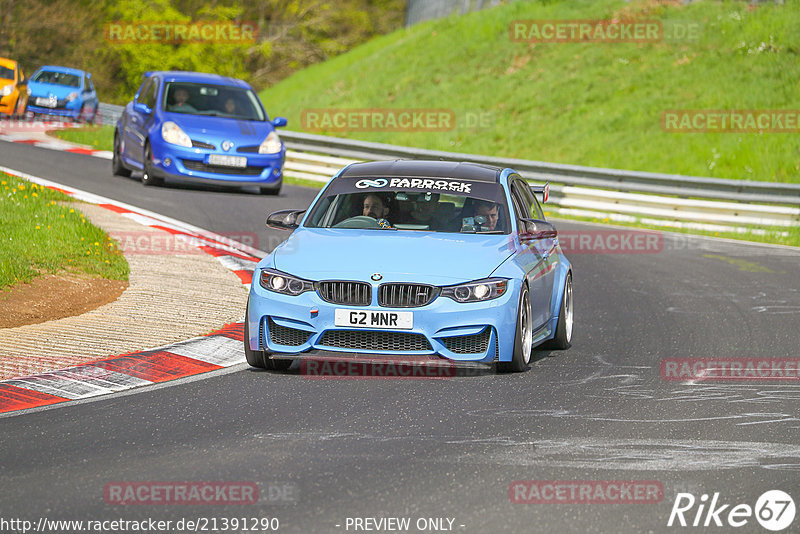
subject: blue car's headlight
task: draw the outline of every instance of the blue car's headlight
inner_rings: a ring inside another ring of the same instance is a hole
[[[262,269],[260,277],[260,283],[263,288],[278,293],[294,296],[299,295],[305,292],[314,290],[314,286],[313,282],[289,275],[276,270],[268,269]]]
[[[78,96],[78,92],[72,92],[66,97],[66,101],[69,102],[71,102],[77,98]]]
[[[259,147],[258,154],[274,154],[280,152],[282,147],[281,141],[279,137],[276,132],[272,131],[268,135]]]
[[[168,121],[163,124],[161,129],[162,137],[167,143],[185,147],[192,147],[192,143],[190,137],[174,122]]]
[[[508,285],[508,280],[503,278],[489,278],[458,285],[442,287],[441,295],[452,299],[458,302],[476,302],[489,300],[500,297],[506,292]]]

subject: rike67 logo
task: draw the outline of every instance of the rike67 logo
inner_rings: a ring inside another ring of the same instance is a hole
[[[745,503],[734,505],[720,501],[720,494],[716,491],[709,501],[709,494],[704,494],[698,499],[691,493],[677,493],[668,521],[666,526],[697,527],[724,526],[738,528],[747,525],[754,516],[757,522],[764,528],[770,531],[782,531],[791,525],[795,517],[796,510],[794,501],[790,495],[780,490],[771,490],[765,492],[757,499],[754,508]]]

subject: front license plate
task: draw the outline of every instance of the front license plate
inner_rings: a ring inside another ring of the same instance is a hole
[[[36,105],[50,108],[54,108],[57,105],[56,102],[48,98],[38,97],[36,99]]]
[[[342,327],[377,328],[388,329],[409,329],[413,328],[413,312],[366,311],[362,310],[335,309],[335,326]]]
[[[247,166],[247,158],[245,157],[213,154],[209,156],[209,164],[214,165],[232,167],[243,168]]]

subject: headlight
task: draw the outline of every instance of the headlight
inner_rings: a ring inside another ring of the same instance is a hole
[[[441,295],[452,299],[458,302],[476,302],[490,300],[502,296],[505,292],[508,286],[508,280],[500,278],[488,278],[454,286],[443,287]]]
[[[162,126],[161,132],[164,140],[168,143],[191,148],[192,144],[191,140],[188,136],[177,124],[171,121],[167,121]]]
[[[272,131],[266,138],[259,147],[258,154],[273,154],[277,153],[281,151],[281,142],[279,137],[276,132]]]
[[[6,96],[11,95],[14,90],[14,86],[13,84],[9,84],[0,89],[0,96]]]
[[[299,295],[307,291],[314,291],[314,286],[313,282],[289,275],[276,270],[265,269],[261,271],[260,279],[260,283],[263,288],[278,293],[294,296]]]
[[[74,100],[78,97],[78,93],[76,92],[72,92],[66,97],[66,101],[68,102],[72,102]]]

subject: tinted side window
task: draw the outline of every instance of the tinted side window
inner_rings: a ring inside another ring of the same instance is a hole
[[[137,101],[142,103],[146,103],[147,93],[152,88],[153,82],[153,78],[148,78],[142,85],[139,90],[138,93]]]
[[[151,87],[150,91],[148,93],[147,98],[145,102],[151,109],[155,109],[156,103],[156,97],[158,89],[158,81],[154,80]]]

